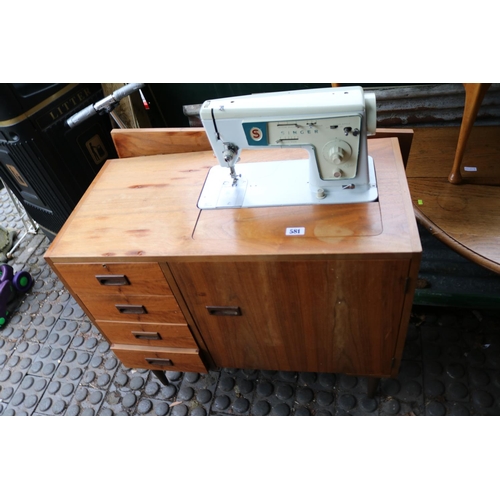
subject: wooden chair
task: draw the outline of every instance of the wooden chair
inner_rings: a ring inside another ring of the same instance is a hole
[[[477,83],[465,83],[464,86],[466,95],[463,115],[456,152],[452,169],[448,178],[449,182],[453,184],[460,184],[462,181],[461,170],[461,166],[466,147],[470,134],[478,113],[480,107],[486,93],[491,84]]]

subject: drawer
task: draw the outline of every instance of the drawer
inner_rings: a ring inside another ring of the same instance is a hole
[[[79,297],[95,320],[119,321],[124,322],[160,323],[187,324],[184,316],[176,300],[173,296],[140,295],[122,295],[116,294],[101,296],[80,294]]]
[[[91,263],[87,264],[56,264],[57,269],[74,293],[78,295],[87,293],[94,294],[102,294],[117,293],[130,295],[139,294],[172,295],[171,290],[160,267],[157,263],[136,263],[132,264],[116,263]]]
[[[168,371],[187,371],[185,372],[207,373],[207,370],[199,355],[198,349],[185,349],[165,348],[161,347],[155,348],[140,348],[128,345],[112,344],[111,349],[127,368],[133,368]]]
[[[107,338],[114,344],[127,344],[156,347],[159,346],[163,347],[188,348],[197,349],[197,345],[187,325],[171,325],[148,323],[118,323],[114,322],[98,321],[97,325]]]

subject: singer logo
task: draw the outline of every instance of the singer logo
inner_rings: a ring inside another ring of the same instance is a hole
[[[261,129],[257,127],[253,127],[252,129],[251,127],[250,134],[251,138],[255,141],[259,141],[262,139],[263,135],[262,131]]]

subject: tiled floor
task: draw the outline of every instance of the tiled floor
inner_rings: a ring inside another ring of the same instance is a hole
[[[168,385],[162,385],[150,371],[125,369],[111,351],[109,345],[100,335],[45,262],[43,256],[50,242],[40,233],[26,238],[15,252],[10,264],[17,270],[26,269],[34,276],[35,284],[0,332],[0,415],[102,415],[172,416],[193,415],[354,415],[377,416],[402,415],[500,415],[500,313],[492,310],[453,309],[422,306],[414,306],[399,377],[382,381],[374,399],[366,398],[366,379],[338,374],[277,372],[251,370],[225,369],[207,374],[167,372]],[[0,193],[0,225],[22,229],[19,219],[3,189]]]

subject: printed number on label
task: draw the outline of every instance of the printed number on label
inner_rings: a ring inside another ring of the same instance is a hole
[[[303,227],[288,227],[290,228],[286,228],[286,235],[289,236],[305,235],[305,228]]]

